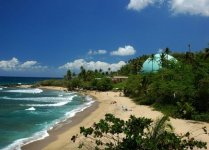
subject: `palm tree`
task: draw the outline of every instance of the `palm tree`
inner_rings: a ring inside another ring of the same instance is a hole
[[[153,53],[150,58],[149,62],[152,61],[152,73],[153,71],[153,61],[155,61],[155,55]]]
[[[160,54],[160,62],[162,67],[166,66],[165,65],[166,59],[165,58],[166,54],[164,52]]]
[[[188,51],[191,52],[191,44],[188,44]]]
[[[86,78],[86,71],[82,65],[80,68],[80,70],[79,77],[83,79],[85,82]]]
[[[171,53],[171,50],[167,47],[165,49],[165,53],[167,57],[166,63],[167,62],[166,64],[167,64],[168,67],[168,57],[169,53]]]
[[[173,129],[173,127],[171,126],[172,125],[166,122],[169,121],[169,117],[167,116],[163,116],[162,118],[156,121],[156,122],[149,132],[150,136],[150,139],[152,139],[156,141],[158,140],[158,136],[162,134],[166,131],[168,130],[172,131]]]
[[[71,70],[68,70],[66,75],[65,76],[66,81],[67,80],[71,80],[72,79],[72,75]]]
[[[111,70],[110,66],[108,69],[109,75],[111,71]]]
[[[104,71],[100,68],[99,71],[101,73]]]

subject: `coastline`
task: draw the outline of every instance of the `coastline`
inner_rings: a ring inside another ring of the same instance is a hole
[[[77,124],[79,124],[83,119],[84,118],[91,114],[96,108],[97,110],[97,108],[99,104],[98,102],[94,102],[91,106],[80,112],[76,113],[74,117],[69,118],[63,122],[58,123],[54,128],[46,132],[50,135],[45,138],[44,139],[35,141],[25,145],[20,148],[23,150],[40,150],[47,146],[48,144],[53,142],[57,140],[58,139],[58,135],[62,134]]]
[[[74,143],[70,140],[73,135],[79,134],[81,126],[89,127],[93,125],[93,123],[98,121],[103,118],[106,113],[112,113],[117,117],[122,118],[127,121],[130,115],[134,115],[138,117],[146,117],[155,120],[164,115],[159,112],[154,110],[148,106],[138,105],[133,102],[130,98],[121,96],[119,92],[105,92],[87,91],[85,92],[79,92],[82,94],[89,95],[94,98],[96,102],[91,106],[83,111],[78,113],[72,118],[69,119],[73,121],[71,123],[65,122],[63,126],[60,129],[56,130],[56,128],[49,131],[49,136],[42,140],[36,141],[22,147],[22,149],[27,150],[37,150],[41,149],[48,150],[56,150],[60,149],[64,150],[71,149],[71,150],[78,149],[80,138]],[[200,135],[195,138],[207,142],[208,142],[208,149],[209,147],[209,136],[204,134],[200,129],[205,126],[209,129],[209,123],[187,120],[170,118],[170,121],[175,130],[176,134],[184,134],[189,131],[193,131],[195,133],[191,135],[193,136]],[[116,102],[113,105],[114,100]]]

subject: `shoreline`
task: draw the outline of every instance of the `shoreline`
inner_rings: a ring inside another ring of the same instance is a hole
[[[48,134],[42,138],[42,135],[40,135],[39,139],[34,139],[33,136],[27,138],[25,139],[29,139],[26,141],[23,141],[20,146],[20,149],[24,149],[35,150],[43,149],[47,144],[52,142],[56,140],[57,139],[57,135],[59,135],[63,133],[70,128],[75,125],[81,122],[86,116],[91,114],[95,109],[97,109],[99,102],[95,101],[94,97],[88,95],[81,91],[75,93],[79,94],[77,95],[87,96],[87,103],[82,107],[80,107],[71,112],[69,112],[69,116],[64,120],[62,120],[59,122],[51,126],[51,127],[44,131],[45,132]],[[50,90],[53,90],[67,92],[75,92],[73,91],[67,91],[67,88],[63,87],[49,86],[45,86],[33,87],[33,85],[25,84],[21,85],[15,87],[17,88],[26,89],[34,88],[32,89]],[[32,142],[30,139],[30,138],[32,138]]]
[[[38,150],[42,149],[48,145],[48,143],[50,143],[56,140],[58,135],[62,134],[70,128],[81,122],[85,117],[89,115],[98,108],[99,102],[95,101],[95,97],[88,95],[84,92],[78,92],[78,94],[80,94],[84,96],[90,96],[92,99],[93,103],[89,106],[78,112],[72,117],[68,118],[64,121],[57,123],[59,124],[54,125],[52,129],[47,130],[48,136],[42,139],[36,140],[29,143],[21,146],[21,150]],[[40,87],[36,87],[36,88],[48,90],[54,90],[63,91],[67,92],[67,88],[63,87],[49,86],[38,86]],[[21,85],[17,87],[20,88],[30,88],[33,86],[31,85]]]
[[[53,127],[53,129],[47,131],[49,135],[46,138],[32,142],[28,144],[22,146],[21,149],[24,150],[39,150],[44,148],[45,147],[50,143],[56,140],[57,140],[58,136],[59,135],[65,132],[70,128],[81,122],[86,116],[91,114],[94,110],[96,110],[99,104],[98,102],[94,101],[94,103],[89,107],[88,107],[82,111],[79,112],[75,114],[76,115],[64,121],[59,123]],[[70,141],[70,136],[69,139]]]
[[[135,104],[130,98],[121,96],[119,92],[111,92],[113,91],[106,92],[87,91],[83,92],[77,92],[94,98],[92,99],[96,102],[91,106],[87,108],[83,111],[76,114],[73,118],[76,118],[70,123],[66,123],[66,127],[65,125],[61,132],[57,132],[52,130],[53,134],[42,140],[36,141],[21,147],[25,150],[37,150],[41,149],[48,150],[56,150],[60,149],[65,150],[70,150],[68,149],[74,150],[78,149],[80,138],[74,143],[70,140],[72,136],[80,133],[80,127],[83,126],[88,127],[92,126],[94,122],[97,122],[104,117],[106,113],[112,113],[117,117],[122,118],[127,121],[130,115],[134,115],[137,117],[145,117],[150,119],[155,120],[163,116],[164,115],[160,112],[153,110],[153,108],[149,106],[139,105]],[[209,129],[209,123],[202,122],[190,120],[176,119],[170,117],[170,122],[174,128],[174,132],[178,134],[184,134],[189,131],[194,133],[190,134],[194,137],[198,135],[195,139],[200,140],[207,142],[209,150],[209,135],[202,134],[201,128],[206,127]],[[46,139],[51,136],[51,141]],[[36,147],[41,144],[41,147]],[[115,101],[117,103],[111,103]],[[97,102],[97,106],[93,105],[96,104]]]

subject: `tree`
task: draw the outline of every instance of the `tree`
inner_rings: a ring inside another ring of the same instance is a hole
[[[68,70],[67,73],[64,78],[67,80],[71,80],[72,79],[72,75],[71,70]]]
[[[165,49],[165,53],[167,57],[166,63],[167,61],[167,66],[168,68],[168,63],[169,59],[168,61],[168,56],[171,52],[169,48],[168,47]]]
[[[142,90],[143,90],[142,86],[141,82],[142,84],[142,80],[141,76],[137,75],[133,75],[129,76],[129,77],[125,85],[124,89],[124,93],[126,96],[135,97],[139,96]]]
[[[166,60],[165,57],[166,56],[164,52],[160,54],[160,62],[162,67],[166,66],[165,65]]]
[[[191,52],[191,44],[188,44],[188,52]]]
[[[209,56],[209,45],[208,43],[208,47],[204,49],[205,53],[204,59],[207,59]]]
[[[68,90],[75,90],[73,89],[78,88],[82,87],[82,83],[80,79],[76,77],[77,78],[74,78],[69,82],[67,86]]]
[[[111,70],[110,66],[108,69],[108,73],[110,74]]]
[[[152,73],[153,71],[153,63],[155,60],[155,55],[153,53],[150,58],[149,63],[151,60],[152,64]]]
[[[117,118],[111,114],[106,114],[105,119],[101,119],[98,123],[94,123],[94,124],[91,128],[80,127],[80,133],[84,136],[84,140],[79,144],[79,148],[85,147],[85,146],[89,149],[94,149],[98,150],[102,149],[109,150],[159,150],[184,149],[203,148],[207,149],[206,143],[204,142],[198,141],[190,137],[190,133],[189,132],[185,134],[180,136],[173,133],[171,129],[171,125],[167,124],[168,117],[163,117],[153,125],[153,121],[151,119],[143,118],[138,118],[134,116],[130,116],[130,117],[127,121],[121,120],[123,119]],[[71,141],[76,142],[78,136],[72,136]]]
[[[85,81],[86,81],[86,71],[82,65],[80,68],[80,72],[78,76],[79,76],[79,78]]]
[[[105,78],[100,78],[102,79],[98,80],[96,86],[97,90],[102,91],[106,91],[111,90],[113,86],[112,87],[112,83],[111,79],[104,77]]]

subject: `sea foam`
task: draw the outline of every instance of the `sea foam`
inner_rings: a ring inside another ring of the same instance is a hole
[[[6,92],[19,93],[30,93],[34,94],[41,93],[44,91],[41,89],[35,88],[37,89],[23,89],[11,90],[4,91]]]
[[[24,110],[26,110],[32,111],[36,110],[34,107],[30,107],[30,108]]]
[[[70,102],[68,101],[64,102],[61,102],[53,104],[28,104],[24,106],[40,107],[57,107],[65,105]]]
[[[69,96],[65,97],[30,97],[20,98],[16,98],[5,96],[4,97],[0,97],[0,98],[10,100],[18,100],[22,101],[20,100],[24,101],[28,101],[43,102],[50,102],[63,101],[67,101],[73,99]]]
[[[21,147],[24,145],[26,145],[35,141],[44,139],[45,138],[50,135],[48,134],[47,130],[43,130],[43,131],[38,132],[34,134],[30,137],[29,138],[25,138],[19,139],[13,142],[13,143],[6,147],[1,150],[21,150]]]
[[[60,103],[60,101],[56,103],[50,104],[28,104],[22,106],[36,107],[58,107],[63,106],[67,104],[73,100],[73,98],[77,95],[73,95],[73,96],[66,98],[65,97],[65,101],[61,101]]]
[[[35,141],[40,140],[45,138],[49,135],[47,131],[53,129],[54,126],[59,123],[67,120],[67,119],[72,117],[76,115],[76,113],[80,112],[87,108],[91,106],[94,102],[91,97],[87,96],[86,95],[85,100],[86,102],[82,105],[81,105],[77,108],[66,113],[65,112],[65,116],[59,119],[54,121],[52,124],[48,124],[42,131],[34,133],[31,137],[19,139],[15,141],[11,144],[3,149],[4,150],[21,150],[21,147],[24,145],[26,145]],[[67,101],[63,101],[53,104],[30,104],[31,107],[25,110],[31,110],[35,109],[35,105],[39,105],[40,107],[48,105],[49,106],[61,106],[65,105],[71,101],[72,101],[75,96],[78,96],[76,95],[71,95],[69,98],[69,96],[64,99]],[[50,98],[48,97],[44,99],[47,100]],[[56,97],[59,98],[61,97]],[[31,106],[32,105],[34,106]]]
[[[84,111],[84,110],[92,105],[95,101],[93,101],[91,97],[87,96],[86,95],[85,100],[88,101],[76,109],[73,110],[65,113],[65,115],[67,118],[71,118],[71,117],[75,116],[76,113]]]

